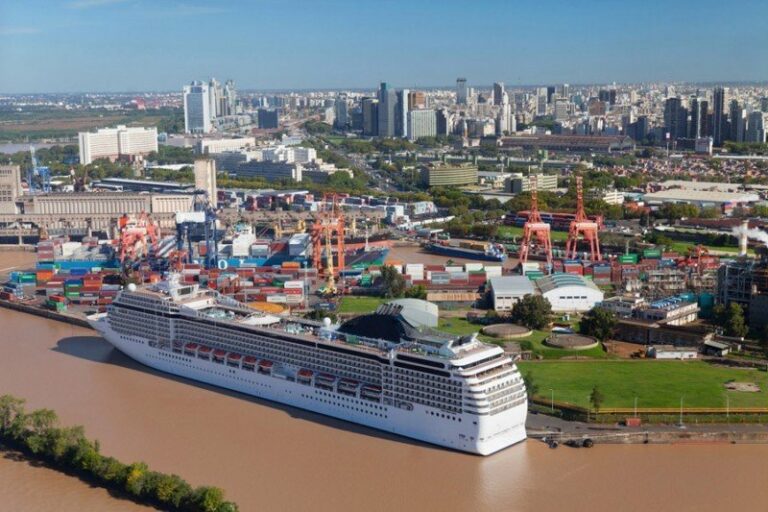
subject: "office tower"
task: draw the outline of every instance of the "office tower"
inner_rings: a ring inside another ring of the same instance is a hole
[[[493,84],[493,105],[501,105],[504,103],[505,89],[503,82],[497,82]]]
[[[420,91],[411,91],[408,95],[408,110],[421,110],[427,108],[426,100],[426,96],[424,92]]]
[[[347,99],[346,96],[340,96],[335,99],[334,103],[335,119],[335,125],[339,128],[344,129],[348,126],[349,122]]]
[[[515,112],[524,112],[527,101],[527,94],[522,92],[518,93],[513,93],[513,107]]]
[[[698,100],[699,110],[699,137],[703,137],[712,136],[711,127],[711,121],[712,113],[708,110],[709,102],[706,100],[700,99]]]
[[[362,104],[363,132],[363,136],[376,136],[378,133],[378,99],[367,97],[362,99],[361,106]]]
[[[468,96],[467,82],[466,78],[458,78],[456,82],[456,103],[459,105],[468,105]]]
[[[707,101],[702,101],[696,97],[691,97],[689,102],[690,120],[688,126],[688,138],[692,139],[696,139],[704,135],[702,129],[706,126],[707,106]]]
[[[436,135],[440,136],[444,136],[449,135],[452,131],[452,120],[449,113],[446,109],[441,109],[436,112]]]
[[[22,195],[21,174],[20,166],[16,165],[0,165],[0,214],[17,214],[16,199]]]
[[[222,116],[221,105],[221,99],[223,96],[223,91],[220,83],[215,78],[211,78],[208,86],[209,98],[209,110],[212,118],[220,117]]]
[[[195,189],[205,191],[210,204],[215,208],[217,205],[217,198],[216,163],[214,159],[199,158],[194,161],[194,169]]]
[[[733,99],[730,104],[730,113],[729,117],[730,125],[730,140],[737,142],[744,142],[746,135],[746,114],[745,109],[741,107],[736,99]]]
[[[762,97],[760,101],[761,107],[761,111],[765,113],[768,113],[768,97]]]
[[[222,116],[228,116],[237,114],[237,98],[234,80],[227,80],[224,87],[222,102]]]
[[[713,107],[712,130],[713,141],[715,146],[722,146],[727,134],[725,132],[725,119],[724,114],[726,90],[722,87],[715,87],[713,95]]]
[[[400,137],[408,137],[408,107],[409,89],[404,89],[397,92],[396,95],[397,100],[395,114],[395,136]]]
[[[547,89],[547,103],[549,104],[553,103],[553,99],[555,95],[556,91],[556,87],[554,86],[548,86]]]
[[[634,130],[635,134],[634,140],[638,141],[642,141],[646,139],[648,134],[649,128],[649,121],[647,116],[639,116],[634,124],[635,126]]]
[[[687,137],[687,111],[682,105],[682,100],[678,97],[668,98],[665,102],[664,119],[665,130],[669,134],[669,138],[673,140]]]
[[[390,88],[386,82],[381,82],[378,94],[379,105],[378,108],[378,128],[377,133],[379,137],[395,137],[395,124],[397,96],[394,90]]]
[[[126,157],[130,160],[145,156],[158,150],[157,131],[155,127],[150,128],[138,127],[128,127],[121,125],[114,128],[99,129],[95,132],[80,132],[78,135],[80,163],[86,165],[97,159],[104,158],[114,161]]]
[[[258,125],[259,129],[277,129],[279,126],[279,114],[277,109],[259,109],[257,113]]]
[[[198,81],[194,81],[189,85],[184,87],[183,92],[183,98],[185,122],[185,132],[195,134],[206,134],[211,132],[211,121],[210,98],[208,86],[202,82]]]
[[[598,100],[607,103],[609,103],[610,99],[610,95],[609,91],[604,89],[600,89],[598,92]]]
[[[610,89],[609,92],[609,104],[612,106],[616,104],[617,102],[617,90],[615,89]]]
[[[536,116],[545,116],[547,112],[547,88],[546,87],[542,88],[537,88],[537,99]]]
[[[759,143],[765,143],[766,139],[766,135],[764,125],[764,114],[760,111],[752,111],[748,117],[748,126],[746,136],[746,142]]]
[[[559,86],[556,92],[559,97],[568,99],[570,95],[570,88],[569,84],[561,84],[563,85]]]
[[[433,137],[437,135],[437,118],[435,110],[412,110],[407,113],[407,130],[408,138],[413,141],[417,140],[422,137]]]

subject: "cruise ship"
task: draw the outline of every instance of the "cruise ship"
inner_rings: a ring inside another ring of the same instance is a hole
[[[527,396],[523,380],[513,360],[501,348],[478,341],[476,335],[454,336],[416,326],[407,320],[398,304],[383,305],[371,314],[360,316],[339,325],[292,317],[281,317],[259,312],[213,290],[179,282],[178,277],[170,274],[166,280],[152,285],[130,285],[119,293],[106,312],[89,316],[89,322],[104,338],[124,354],[154,369],[444,447],[486,456],[526,439]]]

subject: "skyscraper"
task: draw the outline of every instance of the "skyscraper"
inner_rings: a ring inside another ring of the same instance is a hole
[[[549,104],[553,103],[553,99],[555,95],[556,91],[556,87],[554,86],[548,86],[547,89],[547,103]]]
[[[746,142],[759,143],[765,143],[766,139],[766,134],[764,126],[764,114],[760,111],[752,111],[748,117],[748,125],[746,138]]]
[[[185,133],[202,134],[210,133],[211,127],[210,99],[208,86],[202,82],[198,81],[194,81],[189,85],[184,87],[183,92],[183,98],[185,122]]]
[[[713,118],[712,129],[713,141],[715,146],[722,146],[724,140],[726,135],[725,130],[725,121],[724,114],[726,90],[722,87],[715,87],[713,95]]]
[[[378,106],[378,128],[377,133],[379,137],[395,137],[395,128],[396,106],[397,100],[395,91],[390,88],[386,82],[381,82],[378,94],[379,105]]]
[[[345,129],[349,124],[349,120],[347,100],[346,96],[340,96],[335,99],[334,105],[335,115],[335,125],[339,128]]]
[[[433,137],[437,135],[437,118],[435,110],[412,110],[407,113],[407,130],[408,138],[414,141],[422,137]]]
[[[363,134],[365,136],[376,136],[378,133],[378,99],[369,97],[362,99]]]
[[[706,116],[708,115],[707,108],[707,103],[694,96],[690,98],[689,104],[690,118],[688,126],[688,138],[695,139],[700,137],[706,134],[701,130],[706,124]]]
[[[503,82],[497,82],[493,84],[493,105],[501,105],[504,103],[505,89]]]
[[[234,81],[232,80],[227,80],[224,87],[222,102],[222,110],[221,115],[224,116],[233,115],[237,114],[237,96]]]
[[[669,134],[669,138],[673,140],[687,137],[687,110],[682,105],[682,100],[678,97],[667,98],[665,102],[664,118],[665,130]]]
[[[397,98],[395,113],[395,136],[400,137],[408,137],[408,110],[409,112],[408,103],[409,95],[410,93],[408,89],[404,89],[396,93],[396,100]]]
[[[730,125],[730,132],[729,139],[736,142],[744,142],[746,135],[746,111],[741,107],[736,99],[733,99],[730,104],[730,113],[729,117]]]
[[[537,99],[536,116],[542,116],[546,115],[547,111],[547,87],[541,87],[537,89]]]
[[[220,117],[221,115],[221,104],[220,100],[223,95],[221,84],[214,78],[211,79],[208,85],[209,101],[209,110],[211,118]]]
[[[467,105],[468,101],[468,95],[467,82],[466,78],[458,78],[456,82],[456,103],[460,105]]]

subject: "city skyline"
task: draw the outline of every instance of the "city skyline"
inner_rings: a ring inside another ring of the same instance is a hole
[[[381,80],[402,87],[450,85],[458,76],[467,77],[469,86],[488,85],[503,81],[508,88],[547,83],[734,82],[758,82],[768,78],[768,35],[759,24],[768,12],[768,5],[748,0],[726,9],[714,2],[651,3],[641,11],[620,10],[601,0],[572,4],[553,2],[545,14],[531,2],[508,3],[490,0],[466,9],[465,4],[447,2],[437,9],[425,1],[408,3],[408,16],[398,15],[397,2],[389,3],[387,9],[340,0],[322,5],[300,1],[287,5],[277,2],[181,2],[156,6],[144,0],[78,0],[51,4],[36,1],[0,8],[0,93],[112,91],[174,91],[194,78],[234,78],[242,90],[373,89]]]

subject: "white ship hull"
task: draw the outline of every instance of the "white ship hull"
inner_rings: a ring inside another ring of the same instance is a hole
[[[153,347],[141,338],[121,335],[112,330],[106,321],[100,321],[101,317],[92,317],[90,323],[111,344],[129,357],[147,366],[161,371],[321,414],[425,442],[475,454],[489,455],[526,439],[525,425],[527,410],[527,402],[494,415],[448,414],[437,409],[416,404],[409,410],[317,388],[276,376],[267,375]]]

